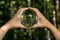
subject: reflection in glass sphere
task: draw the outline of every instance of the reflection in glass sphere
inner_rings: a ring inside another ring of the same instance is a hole
[[[27,10],[23,12],[21,16],[21,23],[24,25],[29,27],[37,23],[37,16],[35,12],[30,10]]]

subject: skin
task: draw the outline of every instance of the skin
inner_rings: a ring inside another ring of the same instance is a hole
[[[9,30],[15,28],[23,28],[27,29],[25,26],[20,23],[20,17],[22,13],[26,10],[32,10],[36,13],[38,17],[38,21],[37,24],[34,25],[30,28],[43,28],[41,27],[49,29],[52,33],[56,39],[56,40],[60,40],[60,31],[59,33],[58,29],[54,28],[56,27],[50,23],[40,12],[37,8],[20,8],[14,17],[4,25],[0,28],[0,40],[2,40],[5,35],[8,31]]]
[[[32,10],[36,13],[38,17],[38,21],[37,24],[33,25],[32,28],[46,28],[50,30],[54,36],[56,40],[60,40],[60,33],[58,29],[56,29],[56,27],[49,22],[42,14],[38,9],[34,8],[29,8]]]
[[[0,28],[0,40],[2,40],[5,35],[6,34],[8,30],[15,28],[24,28],[22,29],[26,28],[25,29],[27,28],[25,26],[21,24],[20,19],[21,14],[26,10],[29,8],[20,8],[14,17],[10,20],[4,25]]]

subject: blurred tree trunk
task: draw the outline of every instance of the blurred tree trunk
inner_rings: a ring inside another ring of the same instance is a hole
[[[58,14],[59,4],[59,0],[53,0],[53,2],[55,14],[56,26],[57,29],[58,27]]]
[[[45,16],[49,21],[49,18],[48,7],[49,0],[44,0],[44,12]],[[45,28],[45,29],[47,32],[47,37],[46,35],[47,39],[47,40],[51,40],[50,37],[50,31],[49,30]]]

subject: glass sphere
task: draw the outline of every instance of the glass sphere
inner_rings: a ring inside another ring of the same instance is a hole
[[[29,27],[37,23],[37,16],[35,12],[31,10],[27,10],[23,12],[21,16],[21,23],[26,26]]]

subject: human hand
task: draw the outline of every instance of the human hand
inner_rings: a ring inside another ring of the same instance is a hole
[[[32,28],[37,28],[48,27],[51,23],[41,14],[43,13],[39,13],[41,12],[36,8],[29,8],[29,9],[34,11],[38,17],[38,21],[34,26],[33,24]]]
[[[14,28],[27,28],[25,26],[21,24],[21,20],[20,19],[21,15],[24,11],[28,9],[29,8],[20,8],[13,18],[9,21],[7,22],[9,23],[5,23],[11,27],[7,27],[11,29]]]

